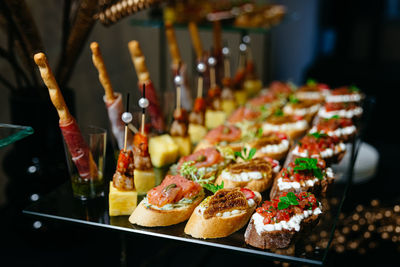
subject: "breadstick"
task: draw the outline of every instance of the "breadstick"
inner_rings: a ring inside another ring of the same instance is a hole
[[[44,82],[48,89],[51,100],[58,113],[60,121],[60,125],[64,125],[70,123],[74,119],[70,113],[68,107],[67,107],[62,94],[57,83],[44,53],[38,53],[34,55],[34,60],[39,68],[41,76]]]
[[[193,46],[197,57],[197,60],[201,60],[203,56],[203,49],[197,26],[198,25],[194,22],[189,22],[189,25],[188,25]]]
[[[92,42],[90,46],[92,53],[92,58],[94,66],[97,68],[99,75],[99,79],[105,91],[105,97],[107,102],[112,103],[116,98],[115,94],[114,96],[114,91],[111,84],[109,76],[107,72],[101,52],[99,46],[97,42]]]
[[[172,59],[175,66],[178,66],[181,61],[181,57],[179,52],[179,48],[177,42],[175,32],[172,23],[168,22],[165,22],[165,29],[166,35],[168,42]]]
[[[138,78],[139,82],[142,83],[148,82],[150,79],[150,75],[147,68],[145,61],[145,58],[142,52],[138,41],[133,40],[128,43],[128,46],[129,50]]]

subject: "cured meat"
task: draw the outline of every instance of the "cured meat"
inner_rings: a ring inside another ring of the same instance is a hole
[[[121,118],[122,113],[124,112],[123,109],[122,97],[120,93],[115,93],[116,98],[115,98],[113,102],[108,101],[106,100],[106,96],[102,97],[106,105],[107,109],[108,116],[110,121],[111,127],[112,132],[117,142],[119,150],[124,148],[124,124]],[[127,144],[130,144],[132,139],[132,135],[129,131],[128,133],[128,137]]]
[[[69,123],[65,124],[60,123],[60,128],[70,153],[71,153],[72,159],[75,164],[79,174],[82,179],[93,179],[97,178],[97,167],[94,162],[91,156],[90,150],[84,139],[76,122],[73,118]]]
[[[203,149],[199,150],[192,154],[181,158],[179,161],[178,170],[184,162],[194,161],[194,166],[198,168],[207,167],[211,166],[224,160],[223,156],[220,153],[217,149],[213,147]]]
[[[228,120],[229,123],[236,123],[241,122],[245,120],[253,120],[258,118],[261,114],[260,112],[252,110],[252,109],[245,107],[240,107],[232,114]]]
[[[232,125],[229,126],[221,125],[208,132],[206,136],[205,137],[209,142],[214,144],[218,143],[222,141],[232,142],[237,140],[240,139],[241,135],[241,131],[239,128]]]
[[[151,80],[149,80],[145,82],[146,92],[146,97],[149,101],[149,105],[148,110],[151,120],[151,123],[155,130],[161,132],[163,131],[165,126],[161,109],[158,101],[156,92],[153,84]],[[139,81],[139,85],[138,86],[142,94],[143,94],[143,83]]]

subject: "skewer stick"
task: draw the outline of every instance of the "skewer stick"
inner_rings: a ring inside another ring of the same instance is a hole
[[[141,126],[141,134],[144,135],[145,135],[145,107],[142,107],[142,111]],[[146,92],[145,88],[146,90],[145,84],[143,84],[143,98],[146,99]]]
[[[177,75],[175,76],[174,80],[176,87],[176,109],[179,111],[181,108],[181,90],[182,82],[182,78],[179,74]],[[179,69],[178,72],[179,73]]]
[[[127,114],[131,114],[129,112],[129,98],[130,94],[128,92],[127,94],[126,111],[122,116],[124,117],[125,114],[125,118],[123,118],[123,120],[125,123],[124,141],[124,152],[126,152],[127,146],[128,127],[129,119],[129,115]]]
[[[60,125],[65,125],[69,123],[74,119],[70,113],[68,108],[65,102],[62,94],[57,83],[44,53],[38,53],[34,55],[34,60],[39,68],[41,76],[43,80],[49,91],[50,98],[52,102],[58,113],[60,121]]]
[[[210,67],[210,86],[211,88],[215,88],[216,86],[216,80],[215,67],[216,63],[217,63],[215,58],[211,56],[211,57],[208,58],[208,63]]]
[[[202,98],[203,94],[203,80],[204,80],[203,76],[206,69],[206,67],[204,63],[203,62],[199,62],[197,65],[197,69],[199,77],[198,78],[197,96],[197,98]]]
[[[99,75],[99,79],[105,91],[105,95],[106,99],[107,102],[112,103],[116,98],[115,94],[114,96],[114,91],[112,87],[108,73],[106,69],[102,55],[99,46],[97,42],[91,42],[90,46],[92,53],[92,60],[94,65],[98,71]]]
[[[230,50],[228,46],[224,46],[222,50],[222,52],[224,56],[224,77],[226,78],[230,78],[231,76],[230,64],[229,59]]]

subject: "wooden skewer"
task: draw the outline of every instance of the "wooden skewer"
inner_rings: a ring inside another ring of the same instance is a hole
[[[124,152],[126,152],[127,147],[128,131],[128,123],[125,123],[124,136]],[[129,98],[130,94],[128,92],[127,94],[126,109],[126,113],[130,112],[129,111]]]
[[[105,91],[105,93],[106,101],[112,103],[116,98],[115,94],[114,96],[114,91],[112,87],[108,73],[106,69],[102,55],[99,46],[97,42],[91,42],[90,46],[92,53],[92,60],[94,65],[98,71],[99,75],[99,79]]]
[[[202,98],[203,94],[203,76],[199,76],[198,81],[198,87],[197,94],[197,98]]]
[[[145,108],[142,108],[141,126],[141,134],[144,135],[145,135]],[[146,87],[144,82],[143,87],[143,97],[145,100],[146,96]]]
[[[60,121],[60,125],[65,125],[69,123],[74,119],[70,113],[62,94],[57,83],[44,53],[38,53],[34,55],[34,60],[39,68],[41,76],[44,82],[48,89],[51,100],[58,113]]]

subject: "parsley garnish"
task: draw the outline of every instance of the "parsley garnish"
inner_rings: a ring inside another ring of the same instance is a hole
[[[224,181],[222,181],[220,185],[209,184],[205,184],[202,186],[213,193],[215,193],[219,190],[224,188]]]
[[[256,152],[256,148],[251,148],[247,154],[247,149],[245,146],[242,151],[235,151],[234,153],[236,157],[239,157],[244,160],[247,161],[251,160],[254,156]]]
[[[290,95],[289,98],[289,102],[293,104],[295,104],[299,103],[299,99],[294,96],[295,95]]]
[[[333,115],[333,116],[328,119],[340,119],[340,116],[338,115]]]
[[[317,81],[313,79],[308,79],[306,83],[307,85],[308,86],[313,87],[317,85]]]
[[[277,109],[274,113],[274,115],[279,117],[284,115],[284,113],[281,109]]]
[[[312,133],[310,133],[307,135],[312,136],[317,139],[324,137],[327,137],[328,135],[324,133],[316,132]]]
[[[186,178],[198,183],[202,186],[204,187],[204,183],[205,184],[212,182],[215,178],[216,177],[212,176],[208,178],[204,178],[205,174],[204,171],[199,171],[196,166],[194,166],[195,161],[187,161],[189,162],[184,162],[180,168],[180,175],[184,176]]]
[[[262,137],[263,133],[263,129],[262,128],[258,128],[255,134],[255,137],[259,138]]]
[[[317,165],[317,159],[313,158],[298,158],[295,161],[294,173],[298,173],[301,171],[312,171],[314,176],[320,180],[324,179],[323,178],[323,174],[321,168],[320,169]]]
[[[359,92],[360,91],[358,87],[354,85],[349,86],[348,88],[352,93],[357,92]]]
[[[292,192],[288,192],[286,196],[278,198],[280,199],[280,202],[278,204],[278,209],[281,210],[288,208],[291,205],[296,205],[300,204],[298,203],[296,195]]]

